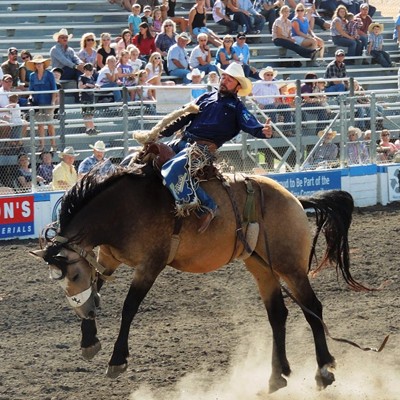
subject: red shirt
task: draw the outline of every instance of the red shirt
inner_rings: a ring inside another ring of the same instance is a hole
[[[372,19],[368,14],[363,18],[362,18],[360,13],[354,16],[355,19],[358,18],[361,20],[363,25],[362,26],[362,27],[358,29],[368,35],[368,28],[371,23],[372,23]]]
[[[132,43],[139,48],[140,52],[141,55],[145,55],[149,56],[150,55],[154,52],[156,51],[155,40],[154,36],[149,38],[147,37],[142,37],[142,38],[139,45],[138,38],[139,40],[139,34],[137,34],[132,38]]]

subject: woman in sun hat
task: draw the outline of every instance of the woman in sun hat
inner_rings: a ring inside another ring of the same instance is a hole
[[[42,152],[45,146],[45,123],[47,123],[48,134],[51,138],[51,151],[56,151],[55,130],[54,125],[48,122],[53,121],[54,111],[54,107],[47,107],[56,105],[57,95],[56,91],[57,89],[55,78],[53,73],[47,69],[51,63],[50,59],[46,59],[41,55],[35,55],[32,60],[28,61],[26,64],[27,68],[36,71],[30,75],[29,90],[36,92],[32,95],[33,103],[35,107],[35,118],[38,123],[38,134],[40,142],[38,151]],[[40,93],[45,91],[55,91],[52,93]]]

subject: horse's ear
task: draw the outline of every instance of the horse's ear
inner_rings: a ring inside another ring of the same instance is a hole
[[[35,257],[41,258],[43,259],[45,255],[45,251],[43,250],[36,250],[34,251],[29,251],[30,254]]]

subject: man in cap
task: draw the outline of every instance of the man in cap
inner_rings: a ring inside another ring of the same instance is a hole
[[[18,50],[14,47],[10,47],[8,50],[7,54],[8,58],[6,61],[1,64],[1,68],[4,75],[9,74],[12,78],[12,87],[17,88],[17,87],[22,90],[23,86],[22,87],[18,87],[19,70],[18,55]]]
[[[246,42],[246,34],[243,32],[238,32],[236,37],[236,41],[232,47],[235,51],[235,53],[238,57],[241,63],[246,77],[249,77],[256,80],[260,79],[258,72],[256,68],[250,65],[250,50],[249,46]]]
[[[63,80],[78,80],[79,76],[83,73],[83,67],[84,63],[77,55],[73,48],[69,47],[68,42],[74,35],[68,33],[67,29],[63,28],[58,32],[53,35],[53,39],[58,43],[50,49],[51,64],[53,68],[61,68],[63,72],[61,78]]]
[[[94,145],[89,144],[89,147],[93,149],[93,154],[83,160],[80,164],[78,168],[78,178],[81,178],[90,171],[96,166],[97,172],[101,175],[107,175],[113,168],[113,166],[110,159],[105,158],[105,153],[108,149],[106,147],[104,142],[99,140],[100,141],[96,141]]]
[[[182,32],[181,34],[177,35],[177,43],[171,46],[168,51],[167,58],[167,67],[169,75],[175,75],[182,78],[184,84],[191,83],[187,78],[187,74],[190,73],[189,65],[189,61],[186,49],[186,46],[191,40],[189,36],[186,32]]]
[[[58,152],[58,156],[62,159],[61,163],[56,166],[53,171],[53,175],[52,186],[54,190],[67,190],[73,186],[77,182],[78,176],[74,165],[75,159],[80,154],[75,152],[74,148],[72,146],[68,146],[62,152]]]
[[[186,115],[167,127],[161,132],[162,136],[170,137],[177,131],[186,127],[180,139],[169,144],[177,154],[163,166],[161,172],[166,186],[171,192],[174,197],[178,214],[187,215],[194,208],[200,221],[198,232],[203,233],[215,216],[217,206],[214,201],[197,183],[193,183],[189,173],[190,167],[191,151],[193,147],[197,147],[204,153],[201,157],[202,161],[210,163],[214,156],[215,151],[225,143],[233,138],[242,130],[258,138],[263,139],[271,137],[272,130],[268,120],[264,126],[252,115],[238,97],[248,95],[252,88],[250,80],[245,77],[242,67],[237,63],[232,63],[224,70],[219,70],[221,77],[219,89],[204,94],[194,101],[199,108],[199,113]]]
[[[327,65],[325,73],[324,78],[328,80],[327,85],[325,89],[326,92],[343,92],[347,90],[348,82],[341,80],[330,80],[336,78],[343,78],[347,77],[346,67],[344,61],[345,53],[343,49],[338,49],[335,53],[335,59]]]

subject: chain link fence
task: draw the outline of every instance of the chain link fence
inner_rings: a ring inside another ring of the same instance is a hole
[[[259,98],[247,97],[244,101],[251,112],[262,122],[271,119],[273,138],[262,140],[242,133],[221,148],[218,157],[222,170],[228,172],[262,173],[300,171],[330,168],[342,168],[349,165],[400,161],[400,99],[398,91],[378,90],[371,92],[362,90],[352,79],[347,79],[349,91],[342,93],[322,93],[301,94],[301,81],[292,82],[296,91],[272,99],[269,107],[260,107]],[[51,152],[50,164],[57,165],[61,160],[57,153],[71,145],[79,155],[75,161],[76,170],[83,159],[93,154],[92,146],[98,139],[105,143],[107,150],[106,155],[116,165],[131,152],[140,148],[132,136],[133,131],[150,129],[168,113],[191,100],[191,88],[187,86],[156,87],[156,100],[131,102],[128,90],[123,88],[123,102],[114,103],[111,88],[106,91],[97,90],[95,94],[96,103],[90,105],[77,103],[78,90],[61,90],[59,94],[59,104],[52,119],[44,120],[43,115],[47,107],[36,108],[31,106],[19,108],[22,116],[19,124],[12,123],[10,108],[0,109],[0,116],[9,115],[0,126],[0,193],[18,193],[32,191],[52,190],[51,179],[31,178],[37,177],[43,149]],[[391,144],[397,143],[397,150],[389,150],[379,145],[382,130],[389,130]],[[357,136],[348,137],[349,126],[359,128]],[[29,162],[25,167],[21,165],[21,154],[26,154]],[[21,185],[21,167],[27,183]],[[310,81],[313,86],[318,81]]]

